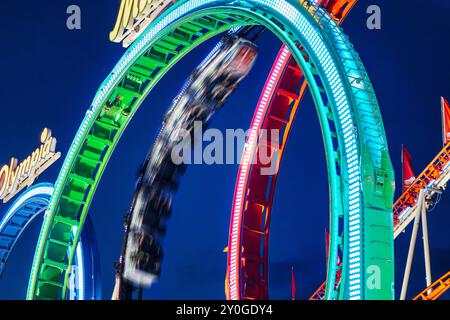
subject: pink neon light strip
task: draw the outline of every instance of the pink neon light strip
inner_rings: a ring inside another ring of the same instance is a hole
[[[240,167],[238,173],[238,178],[235,190],[232,209],[232,218],[230,228],[228,264],[229,279],[228,281],[230,300],[240,300],[240,284],[239,280],[240,272],[240,251],[241,241],[240,237],[245,194],[250,165],[254,155],[257,144],[258,133],[260,130],[269,105],[270,100],[274,93],[279,79],[289,60],[290,52],[284,44],[281,48],[275,63],[267,80],[263,93],[258,103],[252,122],[249,136],[245,146]]]

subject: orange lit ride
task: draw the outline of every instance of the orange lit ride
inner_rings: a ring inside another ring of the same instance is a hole
[[[446,274],[436,281],[430,286],[424,290],[418,295],[412,300],[436,300],[444,294],[450,287],[450,271],[446,273]]]

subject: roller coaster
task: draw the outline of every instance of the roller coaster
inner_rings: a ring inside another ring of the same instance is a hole
[[[10,255],[13,251],[17,242],[26,231],[32,222],[39,217],[43,216],[48,206],[51,195],[53,192],[53,185],[46,183],[40,183],[30,188],[25,192],[13,203],[0,222],[0,278]],[[98,250],[92,223],[90,218],[88,218],[78,246],[77,244],[75,262],[72,275],[72,282],[69,288],[69,297],[73,300],[96,300],[101,299],[101,277]]]
[[[143,163],[138,180],[135,194],[130,211],[125,218],[126,222],[124,243],[119,264],[117,291],[124,297],[131,297],[133,285],[138,287],[149,286],[159,277],[163,251],[161,238],[166,234],[166,227],[163,220],[170,218],[174,191],[178,189],[179,182],[186,169],[186,163],[174,164],[172,154],[175,146],[189,137],[188,141],[196,143],[194,133],[195,123],[200,121],[203,126],[207,125],[210,119],[223,105],[228,97],[253,67],[257,54],[256,46],[251,42],[239,37],[237,32],[226,35],[187,80],[180,93],[165,116],[162,128],[152,149]],[[249,33],[250,29],[244,32]]]
[[[424,219],[424,241],[425,250],[429,250],[428,246],[427,224],[426,220],[427,212],[432,210],[437,204],[442,194],[445,190],[450,176],[450,153],[449,155],[450,141],[446,137],[449,131],[449,124],[446,118],[450,113],[450,108],[448,102],[442,97],[442,103],[444,147],[427,166],[420,175],[414,178],[410,184],[404,186],[404,192],[395,202],[393,208],[394,230],[394,239],[398,238],[412,222],[420,223],[417,217]],[[414,299],[434,300],[443,294],[450,287],[447,280],[448,274],[444,275],[441,279],[431,285],[431,273],[429,263],[429,253],[425,252],[426,266],[428,274],[427,279],[429,287]],[[326,282],[309,298],[312,300],[323,300],[325,291]],[[412,250],[408,258],[412,259],[414,251],[413,243],[417,234],[417,228],[414,227],[412,243],[411,241]],[[411,261],[408,262],[407,270],[411,268]],[[433,295],[433,289],[436,290]],[[404,181],[407,177],[403,177]]]
[[[329,298],[356,299],[393,299],[393,246],[391,241],[393,230],[390,205],[393,197],[393,172],[379,110],[370,82],[359,58],[335,21],[322,9],[307,1],[274,1],[262,0],[234,1],[192,0],[177,2],[161,14],[134,42],[100,88],[81,125],[62,167],[48,210],[48,218],[44,223],[33,265],[28,294],[29,299],[64,299],[75,250],[89,206],[106,165],[123,131],[142,102],[160,78],[187,53],[203,41],[219,33],[238,26],[262,25],[275,34],[286,44],[307,80],[315,101],[324,136],[331,189],[332,224],[330,241]],[[237,231],[241,225],[241,216],[233,211],[229,252],[229,299],[246,298],[240,295],[237,268],[241,260],[235,249],[240,239]],[[338,249],[344,252],[343,279],[337,292],[334,284],[338,267],[335,263]],[[381,273],[382,290],[374,290],[364,285],[373,268]],[[77,231],[64,250],[55,250],[52,240],[58,241],[72,236],[72,229]],[[363,267],[365,260],[379,261],[373,265]],[[250,137],[253,141],[256,135],[255,131]],[[352,231],[352,236],[343,238]]]
[[[5,263],[18,237],[35,217],[46,211],[32,266],[27,294],[28,300],[81,299],[100,299],[97,253],[89,215],[89,208],[108,162],[127,126],[151,91],[170,69],[193,49],[214,36],[227,31],[246,30],[259,26],[276,35],[283,43],[271,69],[254,112],[237,176],[230,217],[225,293],[228,300],[269,300],[269,245],[270,225],[278,174],[285,148],[298,109],[307,89],[312,94],[323,137],[329,183],[330,213],[326,280],[310,300],[394,300],[394,241],[418,215],[433,203],[432,199],[444,191],[449,178],[450,141],[394,204],[395,179],[382,119],[376,96],[363,64],[340,26],[358,0],[185,0],[177,1],[157,0],[145,9],[119,38],[128,49],[98,90],[74,138],[54,187],[48,185],[31,188],[15,202],[1,223],[0,266]],[[167,143],[173,129],[199,118],[207,121],[213,112],[203,115],[195,107],[202,106],[197,96],[181,114],[177,108],[192,92],[196,77],[211,76],[211,70],[203,63],[181,91],[167,115],[158,138],[142,168],[131,210],[125,219],[126,233],[118,273],[121,280],[125,279],[139,286],[151,284],[159,274],[162,255],[162,244],[158,238],[164,234],[161,217],[169,217],[173,194],[166,192],[168,181],[177,184],[184,167],[164,172],[164,160],[170,149]],[[447,274],[415,298],[433,300],[442,295],[450,285]],[[219,102],[213,111],[224,103],[230,91],[208,98]],[[264,149],[273,161],[269,165],[260,161],[257,153]],[[280,130],[282,139],[261,135],[262,130]],[[224,62],[226,57],[217,55],[219,44],[205,61],[219,57],[218,62]],[[197,85],[195,90],[208,89],[205,94],[217,93],[209,87]],[[380,285],[370,285],[375,275]],[[145,273],[136,272],[141,266]],[[157,221],[149,219],[158,215]],[[38,193],[43,187],[46,193]],[[171,176],[169,180],[160,177]]]

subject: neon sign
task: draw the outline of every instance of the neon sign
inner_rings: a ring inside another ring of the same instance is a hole
[[[45,128],[41,134],[40,140],[41,144],[34,152],[19,164],[17,158],[11,158],[9,164],[3,165],[0,170],[0,200],[3,200],[3,204],[7,202],[23,189],[32,185],[38,176],[60,158],[61,154],[55,151],[57,140],[53,137],[50,129]]]
[[[172,4],[179,0],[122,0],[119,10],[119,12],[116,23],[113,30],[110,33],[110,40],[113,42],[122,42],[123,46],[127,47],[133,43],[136,39],[146,28],[157,17]]]

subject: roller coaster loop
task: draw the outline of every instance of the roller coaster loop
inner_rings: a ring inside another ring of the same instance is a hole
[[[27,299],[65,299],[76,248],[91,202],[109,159],[129,122],[148,94],[170,68],[196,46],[213,36],[237,26],[262,24],[280,38],[290,51],[307,82],[315,103],[322,130],[327,159],[331,201],[330,252],[327,280],[329,288],[333,288],[338,270],[337,261],[338,249],[343,251],[342,278],[338,291],[328,289],[327,297],[331,299],[394,299],[394,269],[392,208],[394,188],[394,177],[379,107],[365,68],[349,41],[337,24],[325,11],[308,1],[280,0],[183,0],[170,7],[150,25],[130,47],[99,89],[74,139],[59,175],[38,242],[31,272]],[[231,246],[228,266],[230,283],[229,294],[231,299],[238,299],[241,295],[237,280],[240,256]],[[237,215],[232,218],[231,244],[239,243],[238,232],[243,223]],[[250,141],[256,139],[256,130],[251,129]]]

